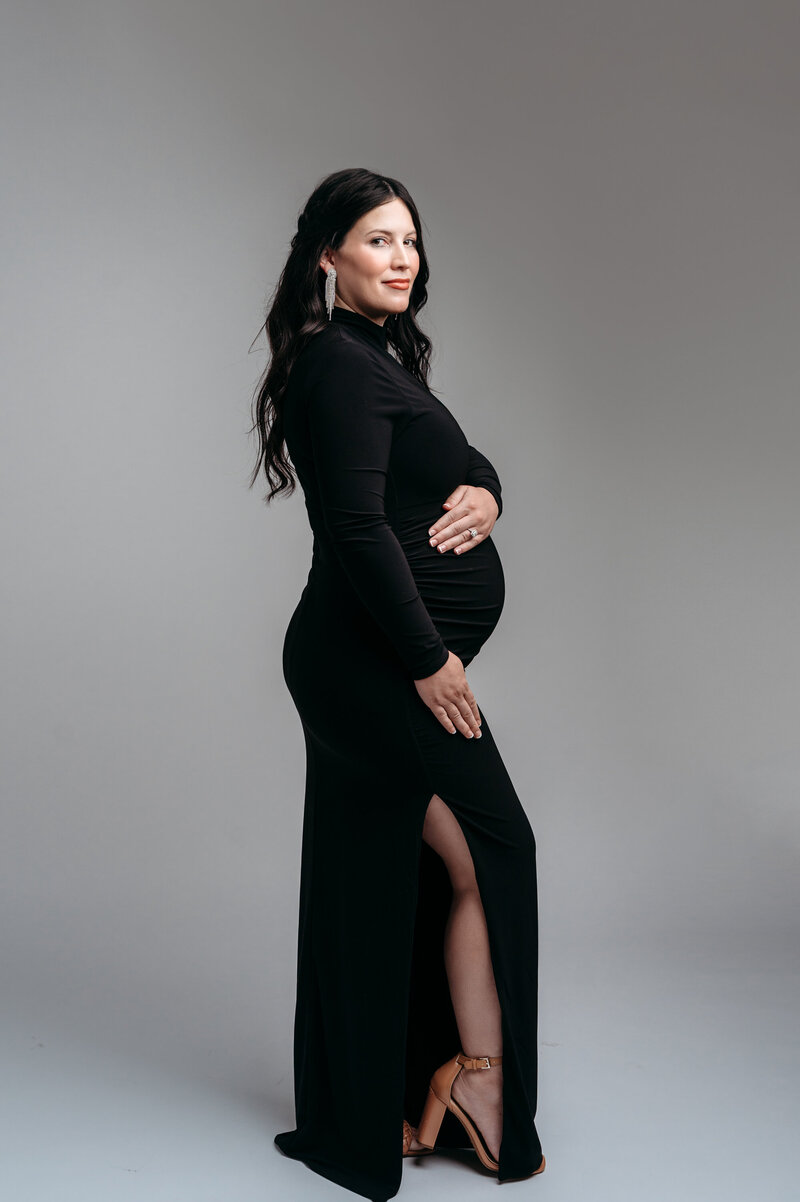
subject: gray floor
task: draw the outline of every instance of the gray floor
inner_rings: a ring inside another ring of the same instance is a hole
[[[642,1202],[796,1198],[800,983],[795,943],[749,935],[745,944],[693,934],[618,945],[543,945],[541,953],[540,1096],[538,1123],[549,1166],[541,1177],[504,1185],[504,1194],[566,1202]],[[287,1030],[257,1032],[257,998],[245,1025],[235,1004],[226,1012],[223,990],[181,1017],[180,1008],[152,1004],[142,1023],[126,1008],[132,997],[111,999],[99,984],[75,979],[62,993],[25,999],[21,988],[3,1021],[6,1108],[0,1189],[13,1202],[126,1202],[250,1202],[277,1197],[309,1202],[353,1196],[278,1153],[272,1134],[290,1125],[292,1109]],[[467,1152],[405,1162],[401,1197],[484,1199],[494,1185]]]

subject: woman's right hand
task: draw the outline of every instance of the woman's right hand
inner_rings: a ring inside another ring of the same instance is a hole
[[[459,657],[450,650],[448,659],[441,668],[430,676],[414,681],[417,692],[437,719],[449,733],[461,732],[466,738],[481,737],[480,727],[481,719],[475,698],[468,684],[462,662]]]

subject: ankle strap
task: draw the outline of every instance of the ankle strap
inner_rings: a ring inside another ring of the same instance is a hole
[[[469,1069],[488,1069],[492,1066],[496,1066],[502,1064],[502,1056],[490,1057],[482,1057],[468,1058],[463,1053],[459,1053],[456,1058],[457,1062],[463,1067]]]

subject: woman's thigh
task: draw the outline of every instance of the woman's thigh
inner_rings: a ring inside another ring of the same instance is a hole
[[[469,890],[477,890],[477,885],[472,857],[460,823],[450,808],[438,794],[434,793],[427,807],[422,834],[423,839],[443,860],[447,869],[454,892],[463,892]]]

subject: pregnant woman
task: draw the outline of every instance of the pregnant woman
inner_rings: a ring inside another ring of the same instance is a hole
[[[427,385],[431,343],[416,323],[429,276],[417,207],[400,181],[357,168],[333,173],[318,185],[303,210],[265,325],[273,355],[253,405],[261,449],[251,484],[263,467],[273,495],[295,489],[290,461],[301,484],[313,537],[310,572],[283,639],[282,673],[301,720],[306,754],[294,1032],[295,1128],[274,1137],[281,1152],[372,1202],[393,1198],[401,1185],[403,1159],[443,1148],[474,1148],[481,1166],[501,1182],[533,1176],[545,1166],[536,1126],[538,921],[534,835],[465,671],[496,627],[504,604],[504,576],[491,532],[502,508],[500,483],[490,460],[469,444],[456,418]]]

